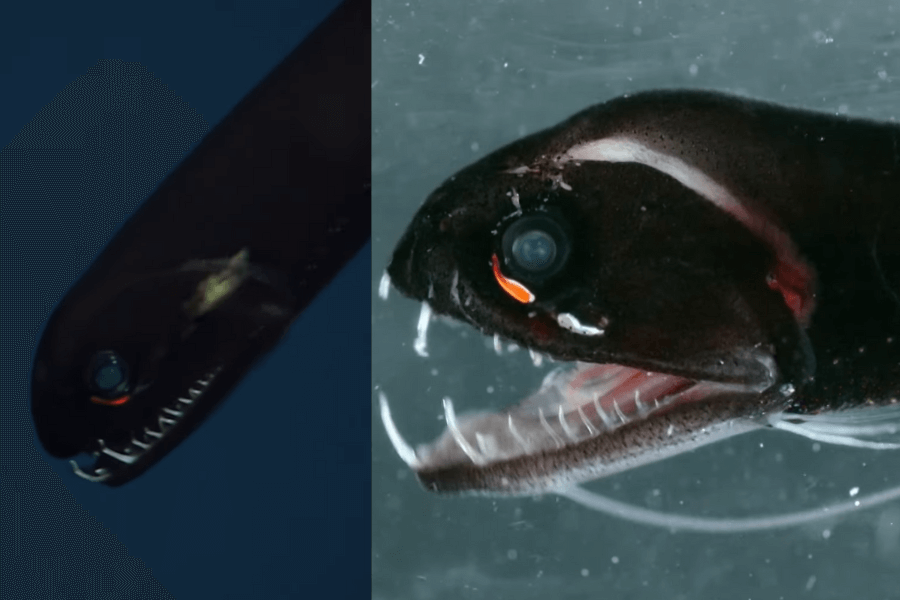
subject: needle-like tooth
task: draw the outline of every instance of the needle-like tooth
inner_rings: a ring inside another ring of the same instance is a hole
[[[390,284],[391,282],[389,274],[385,271],[384,271],[379,283],[378,292],[379,297],[383,300],[387,300],[389,295]]]
[[[458,426],[456,419],[452,401],[448,396],[443,399],[444,411],[448,429],[461,450],[468,456],[473,463],[480,466],[487,463],[485,457],[468,443]]]
[[[547,421],[544,414],[542,407],[539,407],[538,410],[539,414],[539,418],[543,427],[553,440],[558,448],[562,448],[564,445],[563,441],[553,429]]]
[[[215,378],[222,369],[222,366],[218,366],[208,373],[205,378],[196,380],[196,383],[203,387],[207,387]]]
[[[456,306],[461,308],[461,305],[458,292],[458,282],[459,274],[457,270],[454,270],[451,285],[450,295]]]
[[[576,442],[578,441],[574,431],[571,429],[566,420],[564,410],[562,404],[558,404],[558,418],[561,426],[566,435],[571,441]]]
[[[144,433],[147,435],[160,439],[163,437],[162,433],[157,432],[153,431],[146,427],[144,427]]]
[[[427,332],[431,318],[432,312],[428,302],[423,302],[421,308],[417,326],[417,338],[415,339],[414,346],[416,353],[423,357],[428,357],[427,346]]]
[[[69,460],[70,464],[73,468],[73,472],[78,476],[92,482],[102,482],[111,477],[112,473],[107,469],[102,467],[93,471],[93,473],[88,473],[82,470],[74,460]]]
[[[640,390],[635,388],[634,399],[635,406],[639,416],[644,417],[649,414],[649,410],[646,406],[640,399]]]
[[[115,451],[107,447],[104,447],[101,452],[126,464],[131,464],[135,462],[139,457],[135,455],[128,455],[121,453]]]
[[[543,361],[541,355],[533,350],[529,348],[529,353],[534,366],[536,367],[540,367]]]
[[[183,416],[184,413],[180,411],[166,407],[165,406],[162,410],[168,414],[173,415],[171,416],[179,417]]]
[[[613,402],[613,406],[614,410],[617,415],[621,420],[623,424],[629,422],[626,416],[620,408],[616,400],[614,398]]]
[[[517,442],[527,454],[531,452],[531,445],[523,438],[514,425],[513,421],[512,414],[508,414],[508,427],[511,433]]]
[[[404,440],[392,419],[388,402],[384,393],[379,391],[380,412],[383,424],[390,440],[395,450],[403,461],[411,468],[416,469],[419,465],[419,461],[413,448]]]
[[[188,389],[188,392],[191,398],[191,399],[195,400],[201,396],[202,394],[202,390],[198,390],[193,387]]]
[[[150,448],[152,444],[148,444],[144,442],[138,440],[133,436],[132,435],[131,442],[132,444],[140,448],[145,449],[145,450]]]
[[[493,343],[495,352],[498,356],[502,354],[502,345],[499,334],[494,334],[493,339]]]
[[[163,425],[172,426],[170,425],[175,425],[178,421],[159,415],[157,420],[160,427],[161,432],[164,430]]]
[[[178,399],[177,397],[177,401],[184,404],[189,405],[193,403],[193,400],[191,399],[179,397]]]
[[[588,430],[590,436],[592,437],[596,436],[599,432],[591,423],[585,414],[581,405],[579,404],[577,407],[577,411],[583,423]]]
[[[611,429],[615,426],[611,418],[604,410],[601,406],[599,400],[599,396],[595,396],[593,399],[593,404],[597,413],[600,417],[607,429]]]

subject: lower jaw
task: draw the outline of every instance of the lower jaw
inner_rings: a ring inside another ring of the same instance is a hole
[[[671,375],[653,374],[614,365],[579,365],[574,369],[550,373],[541,388],[516,407],[499,413],[482,413],[456,418],[451,400],[444,399],[447,430],[436,441],[413,450],[407,446],[405,459],[427,489],[439,492],[506,496],[541,493],[616,473],[760,427],[752,418],[758,410],[759,390],[737,385],[693,381]],[[392,422],[385,424],[397,451],[405,456],[400,446],[405,444]],[[383,399],[382,417],[391,417]]]

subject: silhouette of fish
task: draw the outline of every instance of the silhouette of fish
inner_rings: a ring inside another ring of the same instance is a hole
[[[706,91],[652,91],[619,98],[589,108],[552,127],[509,144],[453,175],[427,198],[396,247],[385,276],[401,293],[424,303],[419,331],[424,332],[431,314],[444,315],[568,365],[550,371],[540,389],[507,410],[456,416],[451,400],[444,399],[447,431],[435,441],[412,449],[395,428],[385,396],[381,397],[382,416],[395,447],[428,490],[506,496],[557,491],[764,426],[777,427],[827,442],[874,448],[899,448],[900,409],[900,219],[900,126],[819,113]]]
[[[38,437],[48,453],[61,458],[91,452],[95,464],[84,468],[72,461],[76,474],[89,480],[119,486],[144,472],[179,444],[216,408],[261,356],[274,347],[297,316],[370,238],[370,6],[366,0],[346,0],[258,84],[159,186],[127,222],[55,309],[39,342],[32,372],[32,412]]]

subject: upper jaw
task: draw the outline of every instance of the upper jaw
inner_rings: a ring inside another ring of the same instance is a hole
[[[444,398],[446,429],[436,440],[413,448],[405,441],[392,420],[386,397],[381,397],[381,416],[395,449],[428,488],[440,491],[498,494],[539,493],[563,480],[596,478],[678,450],[696,443],[697,435],[708,441],[750,428],[754,411],[759,411],[761,399],[785,400],[790,394],[777,394],[782,376],[773,356],[759,347],[745,350],[742,357],[751,376],[729,378],[713,372],[713,378],[672,372],[678,369],[648,367],[646,363],[622,365],[580,362],[568,369],[557,369],[548,374],[540,388],[519,404],[497,412],[485,412],[456,416],[452,400]],[[430,311],[424,303],[416,347],[427,354],[425,339]],[[625,440],[644,439],[631,449],[624,449]],[[742,424],[720,428],[737,417]],[[728,410],[710,409],[713,404]]]
[[[129,440],[118,444],[98,437],[91,442],[94,464],[83,469],[75,460],[69,460],[74,472],[81,478],[94,482],[102,482],[108,485],[120,485],[135,477],[156,461],[158,456],[168,451],[178,439],[184,437],[184,430],[194,427],[202,411],[198,411],[198,405],[213,383],[221,374],[223,367],[219,365],[207,371],[171,398],[169,402],[164,402],[152,412],[152,419],[131,430]]]

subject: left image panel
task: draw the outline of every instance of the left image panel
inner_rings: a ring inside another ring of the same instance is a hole
[[[1,20],[0,79],[6,92],[0,102],[0,259],[3,370],[0,499],[0,596],[25,598],[362,597],[370,593],[370,422],[362,407],[370,386],[370,309],[371,15],[369,0],[300,3],[212,0],[187,7],[179,3],[131,5],[124,9],[24,6]]]

